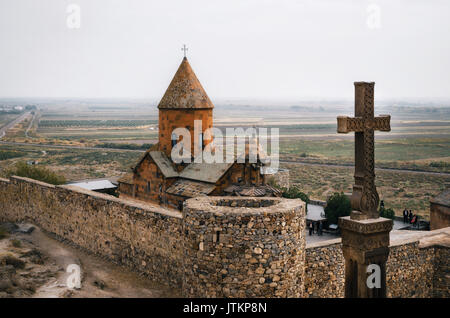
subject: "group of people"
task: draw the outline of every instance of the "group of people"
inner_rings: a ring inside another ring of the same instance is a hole
[[[417,214],[413,214],[411,210],[404,209],[403,214],[403,219],[404,223],[411,224],[415,226],[418,226],[419,222],[419,217]]]
[[[323,225],[322,221],[318,221],[320,222],[310,222],[308,227],[309,229],[309,234],[310,236],[315,233],[316,233],[320,236],[322,236],[323,232]]]

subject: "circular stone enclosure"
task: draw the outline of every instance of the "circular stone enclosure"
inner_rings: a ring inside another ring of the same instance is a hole
[[[185,297],[302,297],[304,288],[305,242],[304,232],[305,226],[305,203],[298,199],[289,199],[269,197],[209,197],[205,196],[186,200],[183,212],[184,236],[184,277],[182,291]]]

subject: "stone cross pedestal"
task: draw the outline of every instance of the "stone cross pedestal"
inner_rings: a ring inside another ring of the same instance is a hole
[[[389,253],[389,234],[393,224],[392,220],[379,217],[378,208],[379,198],[375,184],[374,161],[374,130],[390,131],[390,115],[384,115],[374,118],[374,82],[355,82],[355,117],[338,116],[337,120],[339,133],[355,132],[355,181],[351,198],[352,211],[350,217],[339,218],[339,225],[341,229],[343,250],[345,261],[345,297],[375,298],[386,297],[386,263]],[[380,276],[373,279],[381,281],[380,287],[367,284],[368,276],[373,273]]]
[[[350,298],[382,298],[386,297],[386,263],[389,253],[389,233],[392,228],[392,220],[384,218],[357,220],[351,220],[350,217],[344,217],[339,220],[340,229],[341,227],[343,252],[345,260],[345,297]],[[373,279],[379,279],[380,283],[379,288],[375,287],[370,288],[367,282],[368,277],[374,269],[368,267],[373,264],[378,265],[379,271],[379,277]]]

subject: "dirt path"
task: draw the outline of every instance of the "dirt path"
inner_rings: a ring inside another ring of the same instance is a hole
[[[124,267],[115,265],[96,256],[91,255],[76,248],[60,242],[43,233],[38,227],[31,234],[17,233],[11,234],[9,238],[0,240],[0,253],[8,250],[11,240],[21,240],[23,248],[28,250],[32,248],[45,255],[46,260],[44,264],[40,266],[40,273],[52,272],[36,290],[31,297],[36,298],[105,298],[114,297],[125,298],[129,297],[136,298],[180,297],[179,292],[168,288],[139,275]],[[72,273],[67,272],[68,266],[72,264],[80,265],[81,273],[81,289],[70,289],[67,284]],[[20,271],[20,275],[25,276],[32,266],[27,265],[24,270]],[[21,253],[15,248],[16,252]]]

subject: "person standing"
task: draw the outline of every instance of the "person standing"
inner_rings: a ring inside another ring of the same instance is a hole
[[[309,235],[311,236],[312,235],[314,230],[313,223],[314,222],[310,222],[309,225]]]
[[[408,213],[407,209],[405,208],[403,211],[403,222],[406,224],[407,223]]]
[[[408,219],[408,223],[411,224],[413,216],[412,210],[409,210]]]
[[[323,224],[321,220],[319,223],[319,235],[322,236],[323,226]]]

